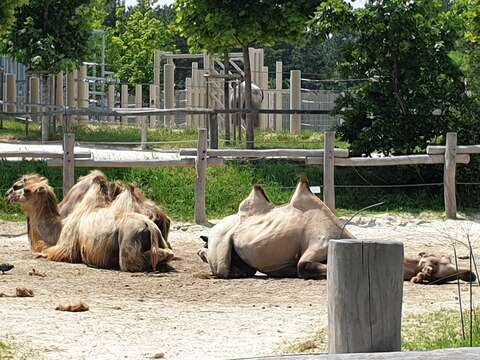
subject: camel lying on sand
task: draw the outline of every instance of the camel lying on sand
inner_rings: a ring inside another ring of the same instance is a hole
[[[355,238],[320,199],[311,192],[306,179],[301,179],[289,203],[282,206],[276,206],[269,201],[263,189],[259,186],[254,186],[248,197],[240,204],[238,213],[227,217],[213,227],[208,238],[202,237],[208,244],[197,253],[203,260],[208,263],[213,275],[220,278],[250,277],[258,271],[270,276],[287,277],[326,278],[328,242],[330,239]],[[454,265],[445,258],[441,258],[421,256],[415,259],[405,258],[404,279],[416,282],[433,281],[446,277],[448,279],[456,278],[457,272]],[[460,270],[458,277],[466,281],[475,281],[475,275],[467,270]]]
[[[32,247],[33,251],[39,252],[50,260],[75,263],[80,262],[96,267],[135,272],[156,269],[158,262],[166,262],[173,258],[173,253],[156,224],[144,215],[135,212],[136,206],[133,186],[124,190],[112,201],[109,200],[107,183],[99,178],[93,182],[80,201],[63,220],[56,202],[56,197],[47,180],[39,177],[34,181],[26,180],[23,187],[16,189],[12,188],[7,197],[7,201],[20,203],[29,219]]]
[[[73,186],[58,205],[59,213],[62,219],[67,217],[73,210],[77,204],[81,201],[88,190],[94,182],[103,182],[107,183],[108,189],[107,200],[111,203],[120,193],[126,189],[125,185],[118,181],[112,182],[108,182],[107,177],[100,171],[94,170],[87,175],[79,178],[78,182]],[[169,247],[171,247],[168,241],[168,237],[170,229],[171,221],[164,211],[155,204],[152,200],[148,199],[138,187],[133,187],[132,195],[134,202],[135,211],[148,217],[157,225]],[[14,191],[19,190],[25,187],[45,180],[44,178],[37,174],[28,174],[23,176],[7,191],[6,196],[7,199]],[[29,218],[27,220],[27,225],[29,237],[31,240],[30,224]]]

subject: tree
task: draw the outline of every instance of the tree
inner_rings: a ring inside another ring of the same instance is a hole
[[[131,84],[140,83],[151,83],[153,80],[153,64],[154,50],[160,48],[168,50],[174,50],[174,39],[167,23],[162,22],[155,14],[154,9],[150,6],[146,7],[145,2],[141,7],[133,7],[128,15],[124,5],[117,6],[117,19],[115,27],[109,30],[109,42],[110,44],[107,56],[110,63],[115,65],[115,71],[121,80]]]
[[[0,4],[0,36],[7,31],[14,19],[14,12],[16,8],[21,6],[25,4],[29,0],[3,0]]]
[[[5,51],[21,62],[27,64],[30,70],[34,71],[54,73],[71,68],[85,58],[89,52],[88,41],[91,31],[89,24],[88,11],[89,0],[32,0],[28,3],[15,9],[15,18],[11,27],[3,39]]]
[[[318,1],[308,0],[288,0],[264,1],[246,0],[241,2],[230,0],[176,0],[176,27],[195,51],[205,50],[213,54],[222,55],[234,48],[240,48],[243,52],[246,87],[246,109],[252,109],[251,102],[251,74],[249,56],[249,47],[254,45],[265,46],[272,46],[279,42],[296,40],[304,32],[308,16],[313,13]],[[247,148],[253,148],[254,132],[252,114],[247,114]]]
[[[442,0],[383,0],[371,1],[362,9],[353,9],[346,2],[339,0],[330,0],[320,6],[312,23],[312,27],[320,37],[327,38],[347,26],[353,32],[353,40],[350,44],[341,65],[340,70],[344,75],[366,79],[363,83],[347,93],[337,101],[337,107],[344,120],[339,132],[343,139],[349,141],[354,154],[369,154],[376,150],[387,154],[423,151],[427,144],[435,140],[450,130],[457,130],[460,125],[456,116],[466,98],[462,72],[449,55],[454,48],[458,36],[452,19],[448,17]]]

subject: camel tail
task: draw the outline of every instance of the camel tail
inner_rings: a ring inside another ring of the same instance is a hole
[[[155,223],[150,220],[146,222],[150,235],[150,253],[151,259],[152,271],[156,271],[158,263],[162,262],[166,262],[172,259],[174,255],[168,242],[164,238],[161,232]]]

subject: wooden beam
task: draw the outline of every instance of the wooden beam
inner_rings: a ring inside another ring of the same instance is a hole
[[[457,146],[457,150],[456,153],[459,154],[480,154],[480,145],[459,145],[461,146]],[[438,154],[442,154],[442,156],[445,152],[445,146],[428,146],[427,149],[427,154],[432,154],[430,155]]]
[[[324,153],[323,190],[323,201],[331,211],[335,214],[335,197],[334,174],[334,166],[335,157],[334,159],[335,134],[334,130],[325,132]]]
[[[444,198],[445,210],[447,217],[451,219],[455,219],[457,215],[456,192],[456,155],[457,137],[457,133],[447,133],[446,140],[445,154],[444,177]]]
[[[203,224],[207,223],[206,204],[206,194],[207,168],[207,129],[201,128],[198,132],[198,141],[197,156],[195,162],[196,172],[195,195],[195,220],[197,224]]]
[[[58,152],[45,150],[41,151],[30,151],[28,150],[14,151],[7,150],[0,152],[0,158],[29,158],[52,159],[63,159],[63,152]],[[91,152],[81,151],[77,151],[74,155],[74,159],[88,159],[92,157]]]
[[[146,168],[169,167],[195,167],[195,158],[183,158],[176,160],[163,160],[159,159],[137,160],[96,160],[92,159],[80,160],[75,160],[75,167],[98,168]],[[221,166],[224,164],[223,159],[211,158],[207,160],[208,166]],[[53,167],[58,167],[63,166],[63,162],[56,159],[47,161],[47,165]]]
[[[430,155],[423,154],[417,155],[394,156],[373,158],[367,157],[340,158],[335,154],[335,166],[391,166],[410,165],[433,164],[443,164],[445,160],[443,155]],[[314,165],[323,164],[323,157],[306,157],[306,165]],[[467,164],[470,162],[470,156],[466,154],[456,155],[455,159],[456,163]]]
[[[403,283],[403,244],[397,241],[342,239],[333,239],[329,241],[328,252],[327,275],[329,354],[345,353],[401,351],[401,326]]]
[[[243,157],[247,158],[268,157],[322,157],[323,160],[324,153],[324,149],[256,149],[252,150],[246,149],[218,149],[209,151],[209,156],[214,157]],[[180,149],[178,153],[182,156],[196,156],[196,149]],[[338,157],[347,158],[349,153],[347,149],[334,149],[334,153],[336,158]]]

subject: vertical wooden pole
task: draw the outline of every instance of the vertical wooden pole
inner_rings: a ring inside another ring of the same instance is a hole
[[[199,78],[198,63],[193,61],[192,66],[192,76],[191,99],[191,106],[194,108],[199,106],[199,100],[198,100],[200,92],[200,85]],[[199,123],[200,115],[191,115],[192,121],[192,126],[195,128],[199,128]]]
[[[146,117],[144,116],[137,116],[137,124],[140,128],[141,134],[141,149],[146,149],[147,145],[146,143],[147,141],[147,135],[148,131],[146,124]],[[135,105],[138,109],[139,108],[143,107],[143,100],[142,85],[138,83],[135,87]]]
[[[74,158],[74,143],[75,141],[73,133],[64,133],[63,142],[64,155],[63,160],[63,196],[65,196],[74,184],[74,165],[75,167]]]
[[[42,98],[41,100],[42,104],[41,111],[44,111],[48,109],[48,76],[44,75],[42,77],[41,87],[42,89]],[[41,118],[41,135],[42,143],[46,143],[48,141],[49,135],[49,117],[46,115],[42,115]]]
[[[196,169],[195,201],[195,220],[197,224],[203,224],[207,223],[206,204],[205,198],[206,188],[207,166],[207,130],[204,128],[200,128],[198,131],[198,142],[197,146]]]
[[[290,73],[290,109],[301,109],[301,70],[292,70]],[[301,129],[301,114],[291,114],[290,117],[290,132],[296,134],[300,133]]]
[[[213,149],[218,149],[218,114],[216,113],[211,113],[209,116],[209,121],[210,141],[210,148]]]
[[[276,61],[276,82],[275,103],[275,110],[282,110],[283,108],[282,87],[283,89],[283,65],[282,61]],[[275,114],[275,131],[281,131],[283,127],[283,114]]]
[[[231,114],[227,113],[224,116],[225,125],[224,123],[224,133],[225,145],[230,144],[231,136]],[[224,82],[224,106],[225,110],[229,110],[230,106],[229,82],[225,77]],[[224,75],[229,76],[229,64],[230,66],[228,51],[224,55]]]
[[[65,104],[64,99],[64,76],[63,72],[59,72],[59,73],[55,75],[55,100],[56,110],[59,110],[63,108]],[[66,130],[64,120],[66,120],[62,114],[59,114],[55,116],[56,118],[57,124],[63,124],[63,131],[65,132]]]
[[[30,80],[30,97],[29,102],[34,105],[30,106],[31,111],[32,113],[41,112],[41,107],[37,104],[40,104],[40,79],[37,77],[31,77]],[[35,116],[31,116],[33,120],[37,121],[39,119]]]
[[[264,96],[261,105],[260,109],[267,109],[269,104],[268,103],[268,67],[264,66],[263,65],[260,69],[260,84],[259,86],[263,91]],[[269,125],[269,118],[270,114],[259,114],[259,127],[262,129],[268,129]]]
[[[403,283],[403,244],[397,241],[365,240],[344,239],[340,240],[333,239],[329,241],[327,271],[329,353],[393,352],[401,350],[401,326]]]
[[[158,108],[158,94],[159,86],[154,84],[150,84],[149,87],[149,107],[152,108]],[[158,125],[158,117],[154,115],[154,116],[149,117],[150,121],[147,125],[155,127]]]
[[[115,85],[111,84],[108,85],[107,94],[107,106],[108,110],[112,111],[115,105]],[[115,116],[109,116],[108,118],[111,122],[115,121]]]
[[[67,74],[67,105],[69,109],[73,109],[77,108],[78,86],[76,82],[77,82],[77,78],[78,74],[77,70],[74,70]],[[67,118],[70,122],[74,122],[76,121],[76,117],[71,115]]]
[[[192,78],[187,77],[186,80],[186,107],[191,109],[192,105]],[[185,115],[186,124],[186,128],[192,128],[192,121],[193,115],[189,114]]]
[[[164,67],[164,109],[171,109],[175,108],[174,85],[174,64],[165,64]],[[175,125],[175,115],[168,115],[164,117],[164,122],[165,126],[169,126],[173,128]]]
[[[323,191],[323,198],[324,202],[331,211],[335,214],[336,211],[335,206],[335,197],[334,174],[334,158],[335,136],[335,131],[326,131],[324,138],[324,161],[323,182],[324,186]]]
[[[456,191],[456,157],[457,137],[457,133],[451,132],[447,133],[446,140],[445,154],[444,173],[444,197],[445,209],[447,217],[454,220],[457,216]]]
[[[16,74],[11,73],[7,73],[6,76],[6,100],[7,104],[6,109],[7,112],[11,112],[13,113],[17,111],[17,97],[16,78]]]
[[[87,79],[86,80],[87,73],[87,69],[86,65],[81,65],[78,72],[78,82],[77,80],[78,88],[78,107],[84,109],[88,109],[89,105],[88,99],[89,97],[88,93],[89,89]],[[78,121],[83,123],[88,122],[89,116],[87,115],[81,115],[78,119]]]
[[[121,87],[121,108],[128,108],[128,100],[129,102],[128,95],[128,85],[126,84],[122,84]],[[121,122],[126,124],[127,122],[128,124],[128,117],[126,116],[122,116],[121,118]]]
[[[160,68],[161,60],[161,51],[157,49],[155,49],[154,52],[154,84],[159,86],[160,84],[160,72],[161,66]]]

